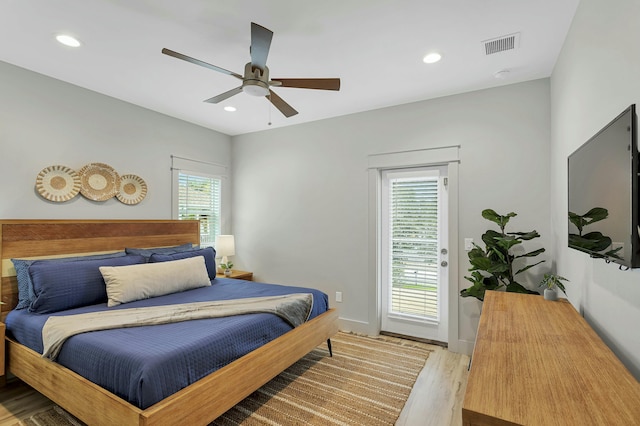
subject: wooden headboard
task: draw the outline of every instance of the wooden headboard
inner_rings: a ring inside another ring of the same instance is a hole
[[[157,220],[0,220],[0,255],[2,270],[0,290],[0,299],[3,303],[0,310],[0,318],[3,322],[7,313],[17,305],[18,295],[16,273],[11,258],[33,259],[63,257],[120,251],[127,247],[157,247],[177,245],[188,243],[200,244],[199,221]]]

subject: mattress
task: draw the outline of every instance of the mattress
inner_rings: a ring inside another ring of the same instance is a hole
[[[59,354],[57,362],[142,409],[146,408],[291,330],[286,321],[273,314],[261,313],[190,321],[159,325],[96,331],[73,336],[67,340]],[[113,308],[107,308],[106,303],[88,306],[50,314],[40,314],[30,313],[26,310],[17,310],[10,312],[6,319],[7,333],[17,341],[39,353],[43,350],[41,330],[50,315],[64,315],[148,306],[157,306],[183,303],[302,293],[312,293],[314,298],[310,319],[328,310],[328,296],[322,292],[314,289],[260,283],[238,280],[216,278],[211,286],[129,303]]]

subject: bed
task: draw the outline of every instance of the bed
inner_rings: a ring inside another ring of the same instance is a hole
[[[19,343],[10,336],[6,338],[7,370],[88,424],[122,425],[205,424],[209,423],[337,332],[337,313],[333,308],[316,314],[312,319],[270,341],[245,355],[174,393],[152,404],[143,404],[143,409],[55,362],[44,359],[37,351]],[[93,255],[120,251],[125,247],[163,247],[199,243],[199,224],[191,221],[137,220],[75,220],[0,220],[0,250],[2,262],[2,284],[0,291],[3,321],[18,302],[17,282],[11,258],[42,258]],[[232,283],[226,283],[218,288],[231,287]]]

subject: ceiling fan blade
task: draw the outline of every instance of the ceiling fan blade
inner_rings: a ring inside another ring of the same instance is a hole
[[[219,67],[199,60],[182,54],[171,50],[166,48],[162,48],[162,53],[176,58],[184,60],[188,62],[208,68],[222,73],[227,74],[242,80],[243,76],[228,70]]]
[[[298,114],[298,112],[281,98],[274,92],[270,90],[269,95],[265,96],[283,115],[288,118],[294,115]]]
[[[241,92],[242,92],[242,86],[235,88],[223,93],[206,100],[204,102],[216,104],[237,94]]]
[[[269,51],[272,38],[273,32],[259,25],[252,22],[251,25],[251,47],[250,45],[251,62],[253,67],[257,67],[264,71],[266,66],[266,62]]]
[[[308,79],[300,78],[273,78],[272,81],[280,82],[281,83],[280,87],[302,88],[309,89],[332,90],[336,91],[340,90],[340,78],[312,78]]]

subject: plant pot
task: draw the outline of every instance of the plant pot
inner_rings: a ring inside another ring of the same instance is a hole
[[[230,277],[232,273],[231,269],[226,269],[224,272],[225,277]]]
[[[544,292],[544,299],[547,300],[553,301],[557,300],[557,291],[554,289],[545,289]]]

